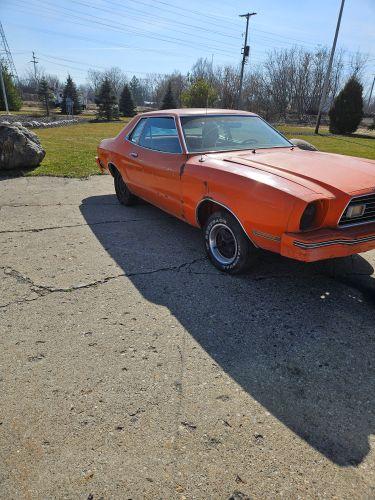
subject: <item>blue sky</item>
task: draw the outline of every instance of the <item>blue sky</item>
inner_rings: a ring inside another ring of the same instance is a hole
[[[175,69],[186,72],[198,57],[214,57],[214,62],[218,64],[239,62],[245,22],[237,16],[250,10],[257,12],[250,24],[251,65],[260,64],[266,53],[274,48],[291,47],[294,43],[311,49],[319,45],[331,45],[337,18],[340,0],[262,0],[222,2],[215,0],[86,0],[1,0],[0,17],[19,74],[30,68],[31,50],[35,51],[41,67],[63,79],[69,72],[78,83],[85,83],[87,68],[103,69],[112,66],[119,66],[123,71],[140,76],[151,72],[166,73]],[[370,82],[375,72],[375,0],[346,0],[338,46],[347,49],[346,60],[358,50],[370,55],[365,79]]]

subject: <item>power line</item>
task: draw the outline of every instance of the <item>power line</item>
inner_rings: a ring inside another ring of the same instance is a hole
[[[114,22],[106,18],[96,16],[89,14],[84,17],[76,14],[74,10],[62,7],[58,9],[54,7],[50,2],[43,1],[43,7],[36,7],[43,12],[50,12],[61,15],[61,14],[68,15],[63,11],[67,11],[69,15],[69,23],[72,23],[71,18],[81,20],[87,23],[95,24],[106,27],[110,29],[122,32],[131,33],[135,36],[145,37],[169,43],[177,44],[195,48],[190,43],[183,39],[166,35],[162,36],[156,36],[152,31],[146,30],[136,30],[123,23],[118,22]],[[204,45],[203,46],[211,51],[217,51],[231,55],[233,55],[231,51],[223,49],[219,47]],[[45,7],[46,3],[50,7]],[[15,0],[19,2],[24,0]],[[200,43],[200,48],[203,47]],[[217,43],[224,43],[222,42],[216,42]],[[41,0],[35,0],[39,2]]]
[[[259,38],[270,41],[274,41],[278,44],[282,43],[283,44],[296,45],[296,44],[292,42],[304,42],[303,40],[295,39],[274,33],[266,31],[259,30],[255,28],[254,27],[254,31],[261,33],[267,33],[277,37],[284,37],[291,41],[278,40],[268,37],[263,36],[265,35],[257,35]],[[150,37],[155,38],[154,32],[146,31],[144,34],[136,31],[128,26],[120,23],[117,23],[121,26],[125,26],[127,30],[127,31],[131,31],[133,33],[137,36],[146,36]],[[184,45],[188,45],[187,44],[186,40],[181,41],[181,38],[178,39],[174,37],[167,37],[172,39],[172,41],[163,39],[160,36],[156,39],[159,39],[168,43],[175,43],[173,40],[177,41],[179,44],[183,43]],[[206,46],[207,49],[211,51],[213,50],[217,51],[221,51],[223,53],[227,53],[229,56],[229,52],[218,47],[208,47]],[[90,19],[79,17],[76,15],[76,19],[82,19],[87,23],[98,23],[98,21],[94,21]],[[122,29],[113,25],[106,23],[103,24],[106,26],[112,27],[112,28],[117,30],[121,30]],[[141,12],[144,18],[145,17],[150,16],[150,14],[146,12],[142,11],[138,9],[138,12]],[[81,1],[76,0],[76,3],[79,3],[86,6],[91,7],[90,5]],[[111,2],[108,0],[103,0],[109,3],[117,6],[121,5],[116,2]],[[215,42],[217,43],[224,44],[227,49],[228,45],[229,44],[216,40]],[[101,22],[102,18],[101,17],[93,16],[89,14],[90,16],[100,20]],[[187,33],[180,30],[173,30],[178,32],[179,33],[185,34]],[[309,42],[305,41],[305,43],[309,43],[307,44],[313,45],[313,42]],[[71,12],[78,12],[71,9],[68,10]],[[112,12],[111,10],[105,9],[106,12]],[[126,12],[129,18],[128,12],[128,9],[126,9]],[[235,49],[233,45],[228,47]],[[150,5],[143,2],[142,3],[142,4],[146,5]],[[263,42],[262,45],[266,45],[268,44]],[[167,21],[168,21],[167,18],[162,18]],[[174,20],[170,20],[170,22],[174,22]],[[152,19],[156,16],[151,16]],[[144,22],[142,17],[141,19],[143,23]],[[54,13],[61,13],[58,11]],[[50,7],[50,12],[52,11],[53,12]],[[111,20],[107,19],[105,20],[109,21]],[[192,25],[188,25],[192,27],[194,26]],[[272,47],[274,45],[268,45]],[[133,1],[137,1],[135,0],[130,0]],[[195,48],[191,46],[190,44],[190,47]],[[139,17],[138,15],[138,19],[140,19]],[[75,24],[79,24],[81,23],[77,23]],[[45,11],[48,12],[48,10]],[[72,22],[71,19],[70,22]],[[219,35],[222,36],[222,34]],[[211,41],[210,38],[209,41]],[[46,3],[45,1],[44,4]],[[54,8],[54,3],[53,6]]]
[[[208,29],[207,27],[199,26],[177,20],[173,20],[173,24],[177,24],[202,31],[220,35],[220,36],[233,39],[238,40],[238,36],[234,36],[219,31]],[[126,7],[126,11],[129,15],[129,9],[136,12],[140,12],[141,16],[137,16],[137,18],[142,20],[144,16],[152,18],[152,20],[159,19],[164,21],[171,22],[171,19],[158,15],[154,15],[144,11],[140,9],[136,9],[131,7]],[[86,6],[96,10],[101,10],[107,12],[113,12],[112,10],[101,7],[94,6],[86,3],[79,0],[72,0],[74,3]],[[123,5],[113,1],[108,0],[104,0],[107,4],[113,5],[117,7],[123,8]],[[143,2],[136,0],[134,0],[136,4],[141,4],[148,5]]]
[[[47,54],[39,53],[44,57],[40,58],[40,59],[50,63],[70,68],[71,66],[55,62],[53,60],[69,62],[74,64],[83,65],[88,67],[92,69],[103,70],[104,70],[108,69],[102,66],[97,66],[93,65],[80,61],[63,58],[49,55]],[[130,70],[121,70],[125,73],[135,74],[147,74],[147,72],[138,71]],[[77,70],[81,70],[78,68],[71,68]],[[85,71],[87,70],[83,70],[81,71]]]
[[[214,33],[224,37],[228,37],[234,39],[238,39],[238,36],[230,35],[226,33],[211,30],[206,27],[208,26],[203,27],[180,22],[180,21],[174,19],[170,19],[152,14],[146,11],[138,9],[130,8],[132,10],[140,13],[142,17],[138,16],[135,18],[143,20],[144,16],[152,19],[150,20],[158,19],[162,19],[174,24],[179,24],[208,32]],[[291,45],[300,44],[298,45],[307,44],[313,46],[319,45],[319,42],[305,41],[274,33],[253,28],[256,33],[263,33],[287,39],[288,41],[282,41],[272,38],[263,36],[263,34],[257,35],[259,38],[263,39]],[[102,0],[107,3],[123,9],[129,18],[129,7],[123,8],[123,5],[110,0]],[[148,4],[139,0],[129,0],[129,1],[147,6],[152,7]],[[79,0],[72,0],[78,3],[87,6],[91,6]],[[107,12],[112,12],[111,10],[95,7],[95,9],[104,10]],[[205,24],[207,14],[202,12],[199,17],[205,17]],[[187,10],[180,7],[175,7],[176,9]],[[171,11],[167,11],[175,15],[176,13]]]
[[[194,49],[195,47],[191,45],[183,40],[172,37],[172,42],[163,38],[157,37],[151,34],[153,32],[148,31],[145,35],[137,33],[133,30],[131,31],[137,35],[135,36],[146,36],[150,38],[154,38],[159,39],[168,43],[177,44],[190,47]],[[69,19],[69,24],[75,24],[90,27],[90,23],[98,24],[98,21],[81,17],[76,15],[70,16]],[[59,15],[61,21],[61,12],[53,8],[47,7],[42,8],[40,7],[35,7],[41,10],[42,15],[48,15],[49,12],[55,15]],[[233,55],[232,51],[222,49],[219,47],[214,47],[203,45],[208,50],[219,52],[226,55]],[[124,29],[116,26],[112,24],[105,24],[105,26],[112,28],[116,31],[125,31]],[[76,19],[83,19],[84,22],[76,22],[71,18]],[[263,52],[255,50],[254,53],[264,54]],[[235,49],[234,45],[229,47],[234,49]],[[126,26],[126,25],[118,23],[121,26]],[[141,50],[150,50],[148,49],[138,49]],[[16,7],[20,10],[23,10],[19,7]],[[91,16],[96,18],[98,16]],[[203,47],[201,43],[200,48]],[[229,46],[225,43],[225,45],[227,47]],[[69,35],[73,37],[75,35]],[[223,41],[218,43],[224,43]],[[158,53],[162,53],[160,50]],[[171,54],[169,51],[167,54]],[[172,54],[175,55],[180,55],[178,54]],[[26,27],[29,29],[31,27]]]
[[[181,53],[177,53],[173,52],[154,49],[139,47],[131,45],[119,45],[116,47],[107,47],[104,49],[123,49],[127,50],[129,49],[144,52],[151,52],[153,53],[171,56],[181,57]],[[27,30],[43,33],[46,33],[50,35],[59,36],[66,38],[66,33],[59,32],[46,29],[38,28],[33,27],[14,23],[9,23],[13,26],[20,27]],[[70,38],[97,43],[100,41],[96,38],[84,37],[77,35],[73,34],[69,34],[69,38]],[[100,50],[101,48],[92,47],[90,50]],[[17,7],[21,12],[26,12],[18,7]],[[30,51],[21,51],[25,53]],[[88,48],[83,50],[89,50]]]
[[[274,37],[283,38],[290,40],[289,42],[277,40],[273,38],[265,37],[262,35],[256,35],[259,37],[280,43],[286,43],[292,45],[298,45],[305,46],[309,45],[314,47],[322,45],[321,41],[303,40],[274,32],[262,30],[257,28],[253,28],[254,33],[262,33],[270,35]],[[225,29],[228,30],[228,24],[233,24],[233,30],[238,30],[238,25],[234,26],[234,21],[229,21],[227,17],[222,17],[214,16],[202,11],[194,11],[189,8],[184,8],[180,6],[174,6],[170,3],[159,0],[150,0],[153,2],[165,5],[172,7],[178,11],[193,12],[197,14],[201,19],[204,18],[205,26],[207,23],[207,17],[213,17],[220,20],[222,23],[225,22]],[[155,7],[141,0],[127,0],[135,3],[144,5],[156,9],[161,9],[161,7]],[[144,16],[149,16],[153,19],[155,16],[145,11],[141,11],[137,9]],[[122,5],[117,2],[109,0],[103,0],[106,2],[121,7]],[[175,15],[177,13],[167,9],[163,9]],[[174,20],[171,20],[172,23],[179,22]],[[216,26],[222,27],[222,25],[216,24]],[[128,8],[125,8],[126,12],[128,13]],[[182,15],[186,18],[186,13]],[[233,38],[237,38],[235,35]]]
[[[162,1],[158,0],[150,0],[155,3],[170,6],[178,11],[182,11],[187,12],[190,14],[194,14],[198,16],[202,19],[203,16],[205,19],[205,23],[207,23],[207,18],[219,21],[222,23],[225,22],[226,26],[231,23],[237,30],[239,25],[233,21],[229,21],[227,17],[221,17],[206,13],[208,12],[197,11],[190,8],[186,8],[179,6],[175,6],[167,2]],[[146,6],[163,10],[175,14],[177,13],[161,7],[154,7],[142,1],[138,0],[129,0],[135,3],[140,3]],[[212,24],[221,27],[222,25],[217,24],[210,21],[208,21]],[[183,15],[186,16],[186,14]]]
[[[154,32],[146,31],[144,34],[138,30],[138,32],[133,29],[128,27],[126,24],[117,22],[117,27],[113,22],[108,19],[104,18],[104,21],[109,21],[113,24],[104,23],[104,26],[109,27],[110,30],[118,31],[122,32],[126,31],[127,32],[129,31],[135,34],[135,36],[140,36],[158,39],[167,43],[171,43],[180,45],[184,46],[188,46],[195,49],[195,47],[187,43],[187,41],[180,38],[167,37],[172,40],[167,40],[161,37],[154,37],[156,36],[151,34]],[[95,20],[85,17],[74,15],[69,14],[69,19],[67,19],[67,22],[84,26],[90,26],[90,24],[103,24]],[[44,7],[44,9],[37,6],[37,9],[40,9],[42,13],[47,12],[52,12],[53,15],[59,15],[61,18],[61,10],[57,10],[53,5],[53,8]],[[157,53],[164,53],[161,51],[157,51],[154,49],[141,48],[137,48],[133,46],[125,46],[124,44],[123,48],[131,48],[135,50],[150,51]],[[232,55],[232,52],[227,51],[217,47],[214,48],[203,45],[203,47],[207,47],[208,50],[220,51],[223,54],[228,54]],[[68,35],[72,37],[94,41],[97,43],[97,39],[93,40],[88,38],[78,37],[74,35]],[[85,22],[75,22],[71,20],[72,17],[79,20],[83,20]],[[103,18],[96,16],[88,15],[92,18],[103,20]],[[286,42],[277,40],[277,43],[282,43],[291,44],[291,42]],[[79,12],[71,9],[64,9],[74,13]],[[83,5],[90,6],[81,1],[79,2],[75,2]],[[268,39],[262,35],[257,35],[257,37]],[[255,50],[256,51],[251,51],[255,53],[264,54]],[[170,54],[178,56],[181,54],[174,54],[170,52],[169,53]],[[68,14],[64,13],[62,14],[68,18]],[[108,3],[116,3],[114,2],[108,2],[108,0],[104,0]],[[140,3],[146,5],[145,1]],[[283,36],[281,35],[275,34],[275,36]],[[217,41],[217,43],[225,43],[223,42]],[[120,27],[119,26],[125,27],[126,29]],[[229,45],[225,44],[226,48]],[[267,38],[271,41],[273,39]],[[49,32],[55,34],[55,32]],[[267,45],[264,42],[263,45]],[[31,27],[26,27],[29,29]],[[200,44],[200,49],[202,46]],[[163,52],[167,54],[168,52]]]

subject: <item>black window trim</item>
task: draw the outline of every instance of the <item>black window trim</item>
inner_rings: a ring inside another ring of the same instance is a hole
[[[173,155],[184,155],[184,150],[181,143],[179,132],[177,125],[176,117],[172,115],[162,115],[160,116],[141,116],[134,126],[130,132],[126,135],[125,140],[138,147],[146,150],[155,152],[157,153]],[[175,126],[177,132],[177,136],[181,152],[174,153],[166,151],[161,151],[150,148],[148,148],[130,140],[130,137],[136,127],[142,119],[145,119],[145,124],[143,125],[140,137],[141,137],[144,128],[148,120],[154,118],[173,118]]]

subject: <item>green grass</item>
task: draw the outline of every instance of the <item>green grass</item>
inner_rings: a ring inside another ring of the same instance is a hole
[[[277,128],[289,138],[299,138],[307,141],[314,145],[317,149],[321,151],[365,158],[375,159],[375,135],[369,131],[363,131],[367,136],[359,133],[348,136],[342,136],[329,134],[327,127],[321,127],[319,135],[314,135],[314,127],[303,127],[282,125]]]
[[[39,137],[46,152],[46,156],[41,165],[32,171],[24,172],[25,175],[34,176],[47,175],[69,177],[85,177],[100,173],[95,162],[96,148],[101,139],[115,136],[129,119],[124,119],[121,123],[117,122],[105,123],[82,123],[66,127],[46,129],[35,129],[36,133]],[[318,136],[313,134],[313,127],[305,127],[282,125],[277,128],[289,138],[297,137],[308,141],[315,145],[319,150],[323,151],[368,158],[375,159],[375,135],[362,136],[358,135],[346,136],[338,136],[330,135],[326,127],[322,127],[321,132]]]
[[[71,177],[86,177],[100,172],[95,161],[96,149],[101,139],[115,136],[125,126],[125,121],[120,122],[100,123],[84,123],[65,127],[35,130],[40,139],[43,146],[46,151],[46,155],[40,166],[26,174],[32,176],[45,175]]]

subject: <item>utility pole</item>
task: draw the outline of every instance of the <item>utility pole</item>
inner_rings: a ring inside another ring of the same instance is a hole
[[[34,68],[34,72],[35,80],[37,80],[37,75],[36,64],[38,64],[38,60],[37,62],[36,58],[34,50],[32,53],[32,61],[29,61],[33,64]]]
[[[240,107],[242,102],[242,89],[243,83],[244,69],[247,59],[249,56],[250,47],[247,45],[248,33],[249,21],[250,17],[257,14],[257,13],[253,12],[252,13],[248,13],[243,15],[238,16],[241,17],[245,17],[246,19],[246,27],[244,45],[242,49],[242,53],[243,57],[242,58],[240,78],[238,98],[238,107]]]
[[[342,14],[344,6],[345,0],[341,0],[341,5],[340,9],[334,38],[329,60],[327,71],[324,82],[323,87],[322,94],[320,102],[315,129],[315,134],[318,134],[321,120],[322,111],[325,104],[328,87],[333,61],[339,31],[341,22]]]
[[[7,114],[10,114],[9,111],[8,103],[5,85],[3,75],[3,65],[0,59],[0,77],[2,92],[5,105],[5,109]]]
[[[375,81],[375,74],[374,76],[371,88],[369,97],[367,105],[368,108],[370,108],[371,100],[374,87]]]

